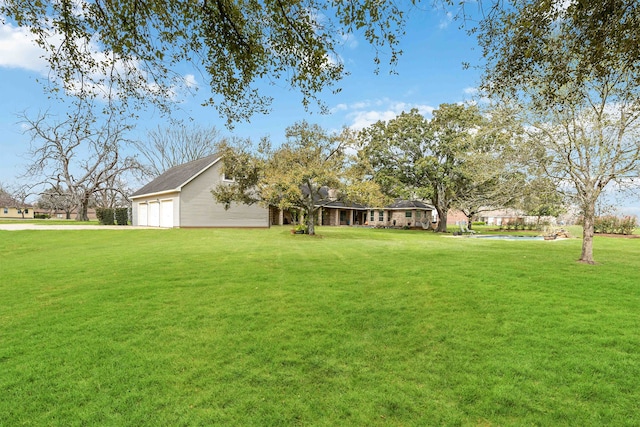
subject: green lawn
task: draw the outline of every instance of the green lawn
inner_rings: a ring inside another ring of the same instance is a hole
[[[578,264],[581,240],[545,241],[497,241],[456,238],[415,231],[336,228],[319,228],[320,237],[292,236],[286,227],[267,230],[170,230],[0,231],[0,426],[291,426],[414,426],[437,425],[490,426],[623,426],[640,426],[640,239],[595,238],[596,266]]]

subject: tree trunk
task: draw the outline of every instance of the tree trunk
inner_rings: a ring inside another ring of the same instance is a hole
[[[317,212],[316,208],[308,211],[306,217],[306,221],[307,231],[309,235],[315,235],[315,221]]]
[[[438,224],[436,229],[435,232],[439,232],[446,233],[447,231],[447,209],[437,204],[436,206],[436,210],[438,214],[439,218]]]
[[[76,220],[79,221],[89,221],[88,214],[88,206],[89,200],[88,196],[84,196],[86,197],[83,197],[80,203],[78,208],[78,212],[76,216]]]
[[[472,230],[472,219],[475,214],[475,212],[470,212],[467,216],[466,212],[465,215],[467,218],[467,226],[468,230]]]
[[[445,194],[447,190],[440,185],[436,185],[435,194],[435,205],[439,218],[438,224],[435,232],[447,233],[447,214],[449,206],[446,202]]]
[[[595,209],[595,201],[584,208],[583,238],[581,255],[579,262],[590,264],[595,264],[595,261],[593,257],[593,243],[594,231]]]

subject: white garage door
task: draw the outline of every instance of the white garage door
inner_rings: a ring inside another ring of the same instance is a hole
[[[138,225],[141,226],[147,226],[148,224],[148,206],[145,202],[145,204],[138,204]]]
[[[161,201],[160,210],[160,226],[162,227],[173,228],[173,200],[165,200]]]
[[[161,205],[157,202],[152,202],[154,203],[149,203],[148,208],[148,225],[154,227],[159,227],[160,225],[160,211],[159,206]]]

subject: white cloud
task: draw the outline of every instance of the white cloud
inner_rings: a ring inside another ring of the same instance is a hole
[[[340,111],[344,111],[348,109],[348,105],[343,103],[339,103],[341,104],[338,104],[334,107],[331,109],[331,113],[335,113]]]
[[[470,104],[474,105],[481,104],[488,104],[491,102],[490,98],[485,95],[481,93],[479,89],[475,87],[468,87],[463,90],[464,95],[471,97],[471,98],[461,102],[461,104]]]
[[[379,121],[388,121],[393,119],[403,112],[408,112],[414,108],[418,110],[421,115],[430,116],[435,108],[425,104],[416,104],[396,101],[386,98],[381,99],[366,100],[348,104],[339,104],[332,109],[333,114],[342,111],[347,112],[345,118],[348,123],[348,127],[355,130],[359,130],[364,128]]]
[[[357,48],[359,43],[355,36],[351,33],[347,33],[342,35],[343,44],[348,47],[348,48],[353,49]]]
[[[49,65],[45,58],[47,53],[36,42],[35,36],[26,28],[16,26],[10,23],[6,23],[0,27],[0,68],[12,68],[33,71],[45,76],[51,77]],[[193,74],[187,74],[175,80],[176,86],[169,89],[169,97],[176,98],[179,91],[197,89],[198,83]],[[136,70],[146,79],[148,74],[141,70],[139,62],[135,59],[130,59],[126,64],[122,61],[116,60],[112,72],[121,76],[127,76],[132,75],[131,70]],[[95,69],[90,76],[94,82],[89,89],[100,97],[106,99],[111,91],[104,81],[105,75]],[[94,41],[89,41],[82,49],[90,52],[98,63],[114,63],[112,56],[109,52],[102,51]],[[67,88],[70,93],[78,92],[82,89],[87,90],[86,85],[79,80],[67,82]],[[62,44],[62,36],[53,34],[46,42],[55,46]],[[146,90],[150,93],[159,93],[159,87],[154,82],[148,82]],[[75,8],[80,14],[82,1],[78,0],[75,4]]]
[[[184,76],[184,83],[186,87],[191,89],[196,88],[198,88],[199,85],[194,75],[192,74],[188,74]]]
[[[27,29],[15,26],[10,23],[6,23],[0,27],[0,67],[11,68],[19,68],[38,72],[42,74],[46,73],[48,65],[43,56],[44,52],[35,42],[35,38],[31,32]]]
[[[446,29],[453,21],[454,16],[451,12],[447,12],[443,18],[441,20],[438,26],[439,29]]]

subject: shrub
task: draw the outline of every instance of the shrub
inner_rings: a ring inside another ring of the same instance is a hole
[[[117,225],[127,225],[128,223],[129,209],[125,207],[123,208],[116,208],[115,211],[115,217]]]
[[[607,216],[596,217],[594,220],[594,233],[613,234],[621,234],[625,235],[632,234],[637,226],[637,218],[634,216],[628,216],[624,218],[621,218],[609,215]]]
[[[34,219],[49,219],[50,217],[50,215],[48,214],[34,214]]]
[[[295,235],[296,234],[308,234],[308,227],[304,224],[300,224],[294,228]]]
[[[100,224],[103,225],[114,225],[114,209],[110,208],[96,208],[96,215]]]
[[[633,234],[633,233],[638,225],[637,221],[637,217],[633,216],[628,216],[624,218],[620,221],[619,229],[620,233],[620,234],[627,235]]]

